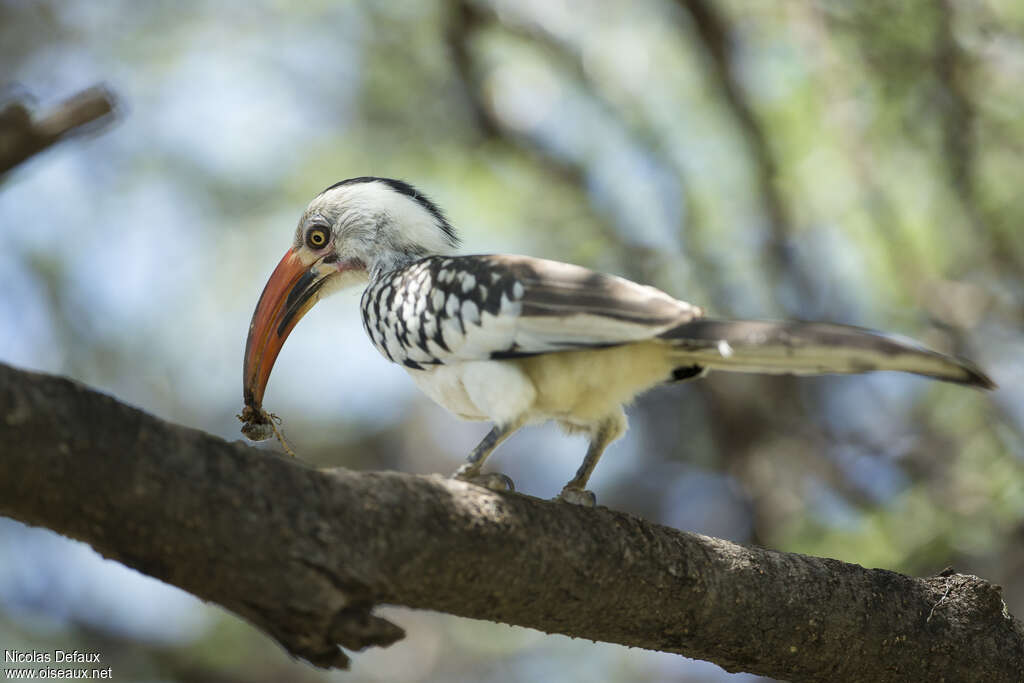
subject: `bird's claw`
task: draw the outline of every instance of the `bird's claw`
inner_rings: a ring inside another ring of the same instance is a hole
[[[498,492],[515,492],[515,487],[513,480],[505,474],[495,472],[489,473],[480,473],[464,465],[452,475],[452,478],[474,484]]]
[[[596,497],[594,493],[588,490],[577,488],[571,488],[567,486],[563,488],[555,499],[563,502],[582,506],[592,508],[596,506]]]

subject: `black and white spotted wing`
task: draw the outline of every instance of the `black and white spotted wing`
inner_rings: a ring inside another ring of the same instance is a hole
[[[573,349],[613,346],[650,338],[701,315],[701,309],[676,300],[657,289],[568,264],[521,255],[431,256],[376,278],[365,291],[361,303],[364,326],[373,343],[389,360],[414,368],[464,361],[509,358]]]

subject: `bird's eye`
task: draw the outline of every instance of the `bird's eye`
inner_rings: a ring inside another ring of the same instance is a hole
[[[306,237],[306,244],[312,249],[321,249],[326,245],[329,239],[329,234],[327,229],[323,227],[315,227],[308,231]]]

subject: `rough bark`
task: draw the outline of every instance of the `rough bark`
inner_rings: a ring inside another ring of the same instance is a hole
[[[161,420],[66,379],[0,366],[0,514],[86,541],[104,555],[230,609],[270,634],[292,653],[323,667],[347,665],[342,649],[389,644],[402,637],[402,629],[370,613],[376,603],[400,604],[711,660],[731,671],[743,670],[796,681],[1024,681],[1024,630],[1005,608],[998,588],[974,576],[953,574],[921,579],[831,560],[746,547],[653,524],[614,510],[582,508],[516,494],[500,494],[437,476],[315,470],[298,462]]]

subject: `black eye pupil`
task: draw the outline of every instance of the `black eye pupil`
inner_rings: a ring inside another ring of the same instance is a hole
[[[326,233],[322,230],[315,230],[310,232],[308,239],[309,244],[314,247],[321,247],[326,244],[327,240]]]

